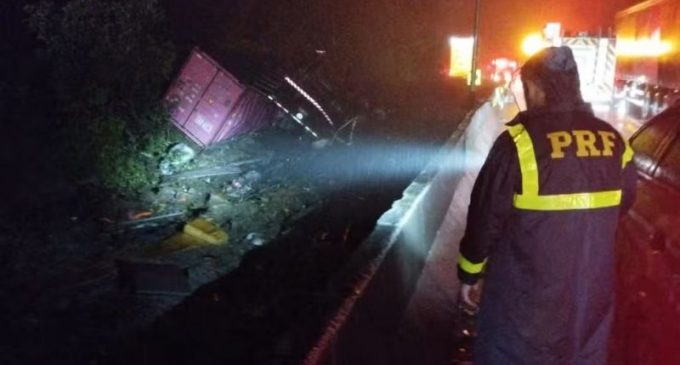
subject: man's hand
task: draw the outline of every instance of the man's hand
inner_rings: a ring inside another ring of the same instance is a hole
[[[461,294],[460,296],[463,303],[469,309],[473,311],[477,311],[479,305],[481,294],[481,283],[477,282],[476,284],[472,285],[461,283]]]

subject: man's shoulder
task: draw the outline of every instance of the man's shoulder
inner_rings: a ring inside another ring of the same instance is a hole
[[[502,151],[507,151],[511,150],[514,151],[516,147],[512,136],[510,132],[510,128],[519,124],[518,123],[511,125],[509,121],[506,125],[506,129],[501,133],[497,137],[491,149],[496,152],[505,153]]]
[[[527,111],[520,111],[515,117],[505,124],[506,128],[509,127],[524,123],[526,120]]]
[[[606,121],[592,114],[585,120],[585,121],[591,130],[604,131],[611,132],[618,136],[620,139],[624,139],[620,133],[613,125]]]

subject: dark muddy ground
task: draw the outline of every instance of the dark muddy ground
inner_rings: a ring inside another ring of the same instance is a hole
[[[0,360],[3,364],[206,363],[267,364],[294,363],[300,359],[337,303],[325,294],[329,279],[345,264],[354,250],[372,230],[378,217],[393,203],[463,116],[462,109],[448,102],[448,93],[429,105],[430,110],[397,126],[384,119],[369,130],[356,129],[357,138],[352,146],[337,144],[318,148],[299,134],[274,129],[238,138],[203,152],[180,173],[246,161],[230,174],[160,184],[135,201],[108,194],[87,184],[68,184],[51,160],[13,160],[2,167],[12,170],[18,179],[4,181],[1,187],[8,193],[0,218],[0,276],[0,320],[6,340],[0,341]],[[153,295],[135,293],[121,273],[121,262],[167,264],[183,273],[186,293],[162,291]],[[230,235],[227,244],[177,247],[163,243],[195,215],[213,222]],[[422,116],[432,116],[436,105],[448,105],[427,121]]]
[[[271,133],[266,132],[258,135],[246,136],[204,152],[188,170],[202,169],[201,164],[234,160],[256,161],[230,175],[179,181],[161,185],[134,201],[101,195],[100,191],[67,186],[60,190],[54,186],[14,199],[13,209],[6,211],[2,221],[3,265],[3,280],[0,288],[3,299],[1,317],[10,340],[0,344],[0,357],[4,363],[99,363],[111,356],[118,341],[149,325],[160,315],[179,303],[189,294],[203,285],[236,269],[246,253],[291,229],[300,220],[323,204],[322,181],[312,181],[309,176],[296,173],[295,167],[319,154],[306,142],[277,133],[276,144]],[[126,263],[169,264],[184,275],[174,282],[184,285],[185,289],[178,292],[166,288],[153,295],[141,295],[123,274]],[[201,244],[180,247],[167,243],[168,237],[175,236],[194,215],[213,221],[230,236],[227,244]]]
[[[137,342],[126,340],[152,323],[154,319],[183,300],[182,295],[135,295],[121,284],[119,261],[167,263],[185,270],[191,290],[199,289],[192,297],[164,317],[143,338],[145,356],[124,361],[131,364],[147,356],[182,363],[181,359],[195,359],[196,354],[204,354],[206,363],[228,360],[243,364],[258,363],[271,358],[298,358],[316,334],[321,320],[334,306],[325,302],[324,291],[328,279],[341,268],[356,247],[372,230],[378,217],[386,211],[426,160],[426,154],[410,158],[384,158],[384,147],[372,157],[373,148],[335,146],[318,150],[296,143],[297,147],[278,150],[268,163],[256,168],[265,172],[246,195],[234,198],[211,191],[202,215],[220,224],[231,235],[227,245],[189,247],[179,250],[164,247],[163,240],[175,233],[186,215],[147,227],[143,223],[118,231],[115,224],[97,217],[64,216],[62,221],[47,225],[44,220],[22,222],[21,230],[8,229],[7,236],[13,255],[3,287],[9,299],[2,314],[13,341],[4,344],[9,363],[104,363],[117,360],[117,347],[122,343],[128,347]],[[192,195],[205,196],[207,189],[191,184],[175,190],[188,192],[182,201],[192,201]],[[262,238],[261,247],[253,243],[252,232]],[[413,170],[403,170],[406,159]],[[373,176],[370,171],[384,171]],[[177,191],[165,193],[176,197]],[[155,197],[164,194],[164,188]]]
[[[163,317],[153,328],[131,344],[134,351],[118,363],[153,364],[186,364],[190,363],[213,364],[298,364],[323,327],[323,320],[338,305],[325,296],[329,279],[340,270],[358,244],[372,231],[375,221],[391,204],[401,191],[399,183],[390,186],[374,186],[370,189],[336,191],[331,194],[325,204],[301,221],[290,232],[262,247],[253,250],[246,255],[237,270],[201,288],[195,295]]]

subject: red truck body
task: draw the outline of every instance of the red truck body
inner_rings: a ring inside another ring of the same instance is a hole
[[[648,0],[621,11],[616,16],[617,54],[617,67],[616,78],[619,91],[624,93],[631,103],[642,109],[641,115],[644,120],[666,108],[675,99],[680,87],[680,46],[677,41],[680,40],[680,0]]]
[[[171,115],[174,125],[199,145],[204,146],[264,127],[271,122],[275,107],[259,93],[242,84],[230,73],[205,53],[196,48],[191,53],[186,63],[164,97],[164,101]]]

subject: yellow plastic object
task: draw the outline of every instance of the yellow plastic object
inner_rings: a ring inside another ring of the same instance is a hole
[[[211,244],[225,244],[228,240],[228,234],[218,226],[208,220],[199,217],[185,224],[183,232],[188,235]]]
[[[162,242],[159,246],[149,250],[148,254],[151,256],[158,256],[190,248],[204,246],[209,244],[204,241],[200,239],[182,232],[179,232]]]

